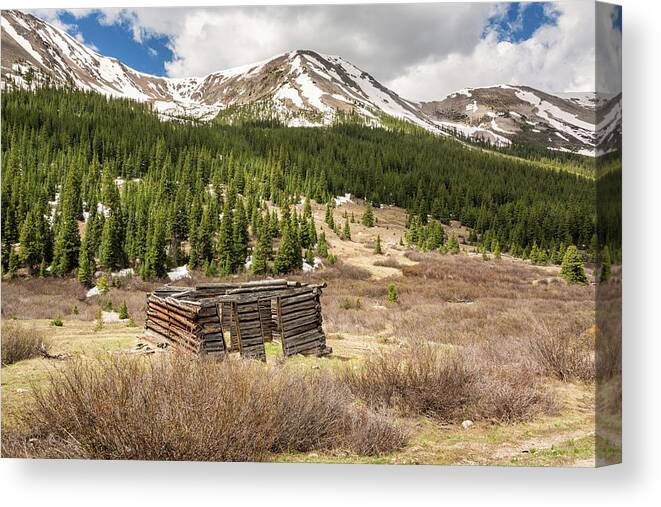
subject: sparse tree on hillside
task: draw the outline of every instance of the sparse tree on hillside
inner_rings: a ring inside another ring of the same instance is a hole
[[[348,218],[345,218],[344,229],[343,227],[342,238],[344,240],[351,241],[351,231],[349,222]]]
[[[609,281],[611,276],[611,259],[610,250],[607,244],[602,251],[601,267],[600,278],[600,283],[605,283]]]
[[[375,244],[374,253],[378,255],[380,255],[384,252],[382,252],[381,241],[380,235],[377,235],[376,241]]]
[[[326,240],[325,232],[321,231],[319,235],[319,238],[317,244],[317,252],[319,256],[323,258],[327,258],[328,256],[328,248]]]
[[[562,262],[560,274],[564,278],[571,283],[582,284],[586,284],[588,280],[583,267],[583,262],[577,249],[574,245],[568,247]]]
[[[447,249],[449,253],[453,254],[457,254],[460,252],[460,248],[458,240],[455,234],[453,233],[452,233],[449,238],[447,244]]]
[[[374,218],[373,209],[371,203],[368,203],[368,204],[363,214],[361,221],[362,225],[363,225],[367,227],[374,227]]]

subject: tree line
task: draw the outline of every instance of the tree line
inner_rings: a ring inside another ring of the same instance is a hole
[[[493,154],[484,153],[429,134],[377,128],[346,122],[326,128],[288,128],[276,125],[248,124],[235,125],[205,124],[187,120],[163,122],[146,105],[87,92],[46,88],[35,91],[9,90],[2,94],[2,271],[24,265],[32,271],[62,275],[76,271],[84,284],[98,267],[109,270],[132,267],[146,278],[162,277],[166,269],[186,263],[209,273],[227,274],[245,269],[246,258],[252,254],[253,269],[283,272],[298,268],[320,240],[310,212],[297,213],[288,207],[303,200],[329,203],[333,196],[350,192],[376,205],[384,203],[405,207],[421,228],[433,221],[459,220],[482,236],[491,235],[506,249],[550,248],[554,244],[590,245],[595,231],[594,182],[571,174],[550,171]],[[280,246],[272,252],[275,238]]]

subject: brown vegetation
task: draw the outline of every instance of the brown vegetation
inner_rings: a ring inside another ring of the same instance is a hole
[[[595,353],[594,332],[586,331],[582,325],[569,317],[563,324],[549,325],[537,319],[531,318],[530,324],[532,328],[531,335],[526,344],[532,357],[541,368],[544,374],[555,377],[563,381],[573,380],[590,381],[595,379]]]
[[[128,312],[139,325],[143,323],[146,310],[146,297],[158,283],[145,282],[137,277],[121,279],[120,288],[111,287],[106,294],[85,298],[87,289],[81,286],[75,278],[59,278],[55,277],[43,278],[33,277],[2,282],[2,318],[33,319],[53,319],[60,314],[63,320],[78,320],[93,321],[99,307],[117,309],[122,301],[126,300]],[[73,310],[75,305],[78,313]]]
[[[364,401],[368,406],[394,408],[404,415],[426,415],[448,422],[460,422],[462,418],[495,420],[508,422],[528,419],[537,414],[551,411],[555,408],[551,396],[543,389],[530,370],[521,365],[504,363],[502,355],[496,363],[494,354],[486,354],[484,350],[461,350],[419,342],[409,344],[394,351],[378,351],[367,357],[363,367],[345,370],[343,378],[354,394]]]
[[[189,460],[249,461],[266,459],[271,452],[340,448],[367,454],[383,453],[402,446],[406,441],[406,433],[387,416],[355,407],[352,403],[347,389],[327,374],[305,374],[283,367],[271,367],[247,361],[204,361],[171,357],[149,363],[133,358],[116,356],[94,361],[73,361],[59,372],[52,374],[48,381],[34,391],[34,403],[24,416],[26,434],[4,433],[2,443],[4,456],[104,459]]]
[[[21,325],[18,321],[2,320],[1,350],[1,361],[3,366],[9,365],[22,360],[38,357],[48,352],[49,346],[49,342],[45,334],[29,326]]]

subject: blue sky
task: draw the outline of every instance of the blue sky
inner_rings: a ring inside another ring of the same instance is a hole
[[[558,14],[546,8],[543,2],[536,2],[534,3],[514,3],[508,4],[505,13],[491,17],[491,22],[488,28],[495,29],[498,33],[499,39],[511,42],[519,42],[524,41],[532,37],[539,28],[545,25],[555,26]]]
[[[102,14],[99,10],[82,17],[77,17],[66,11],[58,11],[57,17],[67,27],[67,31],[74,36],[78,33],[83,37],[85,43],[103,55],[115,57],[132,68],[154,75],[166,75],[164,63],[173,59],[173,52],[168,46],[169,39],[166,35],[150,34],[146,36],[139,42],[134,39],[132,27],[126,19],[120,19],[111,24],[102,22]]]

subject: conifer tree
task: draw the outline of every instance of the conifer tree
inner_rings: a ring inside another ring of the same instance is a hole
[[[611,259],[610,250],[607,244],[603,249],[601,262],[600,283],[605,283],[609,281],[611,276]]]
[[[333,210],[334,206],[330,203],[329,202],[326,206],[325,217],[325,222],[333,231],[336,227],[333,214]]]
[[[19,255],[13,247],[11,247],[10,251],[8,265],[8,277],[11,279],[15,277],[20,264]]]
[[[266,229],[264,227],[260,235],[254,252],[252,258],[251,270],[253,274],[258,275],[268,274],[268,260],[272,247],[272,241]]]
[[[70,272],[77,266],[80,244],[80,238],[77,220],[77,211],[76,206],[78,190],[77,182],[74,173],[70,173],[65,184],[64,193],[61,205],[61,211],[57,227],[57,237],[54,248],[53,269],[54,274],[62,276]]]
[[[582,284],[586,284],[588,281],[584,269],[582,260],[577,249],[573,244],[567,248],[561,267],[560,275],[571,283]]]
[[[229,200],[226,200],[224,205],[220,228],[218,246],[219,272],[222,276],[226,276],[232,273],[234,264],[233,261],[234,257],[233,236],[234,223],[233,214],[231,209]]]
[[[363,225],[367,227],[374,227],[374,220],[373,209],[371,203],[368,203],[368,204],[363,214],[361,221],[362,225]]]
[[[20,243],[19,260],[26,265],[30,274],[33,274],[36,268],[45,257],[45,247],[43,234],[44,228],[41,223],[43,220],[39,207],[35,207],[28,214],[21,227],[19,239]]]
[[[291,221],[284,228],[280,244],[274,260],[273,270],[277,273],[285,273],[302,268],[302,257],[300,247],[297,243],[296,232]],[[283,224],[285,221],[283,216]]]
[[[142,277],[145,279],[162,278],[167,272],[167,262],[165,230],[166,226],[164,213],[159,211],[154,213],[150,221],[150,230],[148,234],[148,241],[146,254],[144,263],[142,267]]]
[[[278,217],[276,211],[272,210],[269,220],[269,229],[271,238],[276,238],[280,236],[280,227]]]
[[[126,300],[123,300],[119,307],[118,316],[119,319],[124,320],[129,318],[128,309],[127,305]]]
[[[492,247],[491,250],[493,254],[495,259],[500,259],[501,257],[501,250],[499,241],[495,238],[492,243]]]
[[[382,253],[381,240],[380,235],[377,235],[374,252],[376,253],[374,254],[381,255]]]
[[[460,252],[460,248],[458,240],[455,234],[453,233],[452,233],[449,238],[447,244],[447,249],[449,253],[453,254],[457,254]]]
[[[309,250],[306,250],[305,258],[305,262],[309,265],[313,267],[314,267],[314,255],[312,250],[311,249],[307,249]]]
[[[96,268],[92,240],[90,234],[90,230],[95,226],[91,215],[87,222],[86,231],[81,244],[78,266],[77,279],[84,287],[93,287],[94,273]]]
[[[248,225],[243,200],[238,200],[236,209],[234,213],[233,228],[233,262],[233,272],[242,269],[246,261],[248,246]]]
[[[317,252],[319,256],[323,258],[327,258],[328,256],[328,250],[325,233],[324,231],[320,231],[319,238],[317,244]]]
[[[124,266],[124,242],[123,219],[120,198],[117,187],[112,177],[108,167],[104,168],[102,198],[106,217],[104,221],[99,250],[99,258],[102,267],[109,270],[116,269]]]
[[[348,218],[345,218],[344,229],[343,227],[342,238],[344,240],[351,241],[351,233],[350,226]]]
[[[309,196],[306,196],[304,207],[303,217],[305,220],[309,220],[312,216],[312,212],[311,203]]]

